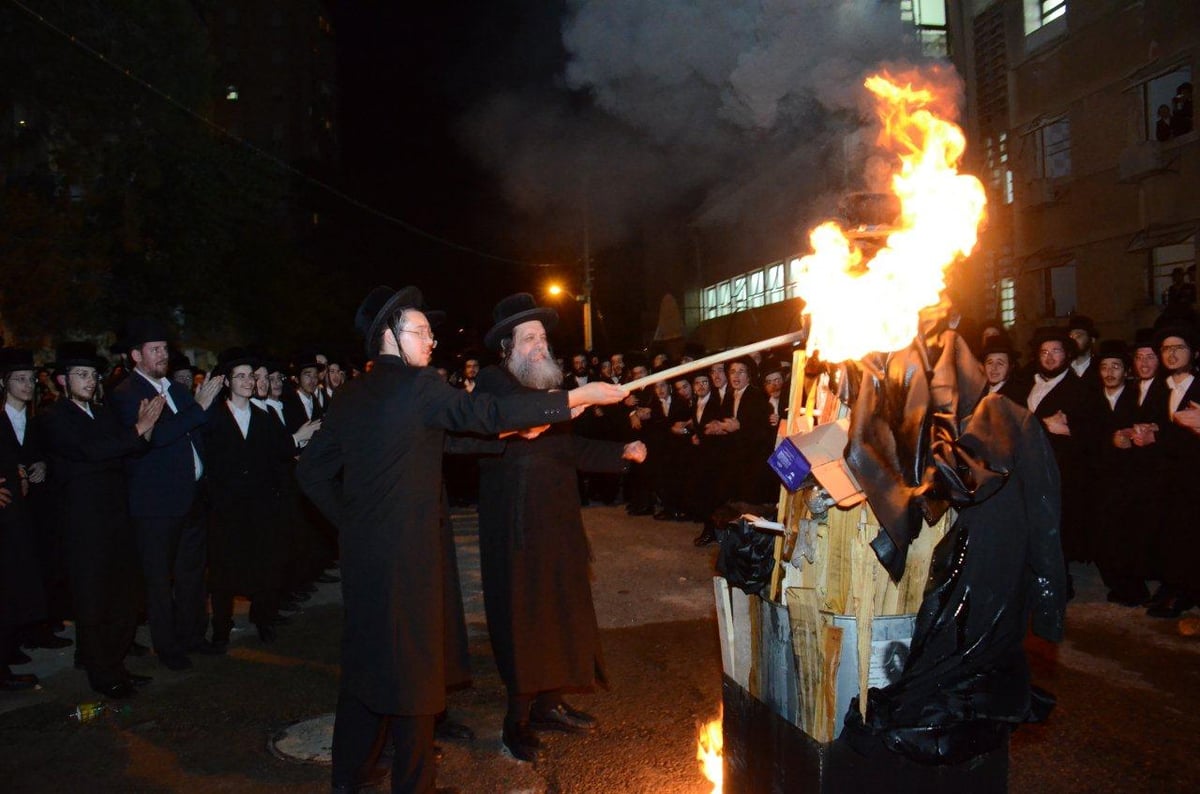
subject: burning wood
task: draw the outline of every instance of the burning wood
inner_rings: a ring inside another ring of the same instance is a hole
[[[723,790],[723,735],[722,728],[723,714],[719,713],[717,717],[700,727],[697,745],[697,759],[700,763],[701,769],[707,780],[713,784],[712,794],[720,794]]]

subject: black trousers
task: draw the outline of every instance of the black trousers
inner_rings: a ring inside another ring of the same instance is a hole
[[[76,638],[79,661],[86,670],[90,686],[94,689],[101,690],[124,679],[125,675],[124,658],[133,641],[136,629],[136,614],[130,613],[126,618],[94,623],[76,622]]]
[[[343,688],[340,692],[337,706],[332,747],[332,785],[351,788],[360,781],[378,760],[385,738],[390,734],[394,752],[391,791],[395,794],[429,794],[435,790],[436,764],[433,755],[435,715],[390,715],[374,712]]]
[[[198,495],[187,515],[179,517],[133,517],[146,588],[146,604],[153,645],[159,656],[181,654],[203,641],[206,625],[204,573],[206,560],[206,525],[202,498]]]

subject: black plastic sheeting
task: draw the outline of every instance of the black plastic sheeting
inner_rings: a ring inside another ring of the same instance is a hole
[[[719,549],[716,565],[717,570],[727,581],[730,587],[736,587],[751,595],[758,595],[769,584],[775,563],[774,558],[775,535],[757,530],[749,520],[740,517],[745,513],[773,519],[773,515],[763,515],[763,506],[743,503],[731,503],[720,508],[714,518],[719,522],[717,530]]]
[[[931,764],[958,764],[1001,747],[1018,724],[1045,718],[1054,698],[1032,688],[1022,642],[1030,622],[1036,634],[1052,641],[1061,640],[1065,607],[1065,570],[1059,534],[1060,502],[1058,470],[1040,422],[1008,397],[984,395],[983,371],[957,333],[944,331],[933,348],[918,341],[902,352],[864,359],[853,405],[847,459],[883,529],[871,545],[894,580],[902,574],[908,547],[926,521],[935,522],[952,506],[959,511],[956,522],[936,548],[908,659],[900,678],[885,688],[869,690],[867,719],[860,718],[857,697],[847,714],[843,739],[865,750],[879,742],[914,761]]]

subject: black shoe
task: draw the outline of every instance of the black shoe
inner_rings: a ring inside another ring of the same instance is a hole
[[[542,742],[531,730],[528,722],[510,723],[506,721],[502,733],[502,742],[504,747],[513,758],[531,763],[535,763],[540,760],[542,753]]]
[[[190,669],[194,666],[189,658],[183,654],[169,654],[165,655],[159,654],[159,663],[168,669],[174,671],[181,671]]]
[[[134,641],[131,644],[125,656],[142,657],[147,656],[150,652],[150,648],[147,646]]]
[[[277,637],[277,632],[274,626],[270,623],[257,624],[258,635],[263,643],[271,643],[275,641]]]
[[[438,720],[435,726],[435,738],[458,741],[469,742],[475,740],[475,733],[470,727],[460,722],[455,721],[448,718]]]
[[[700,534],[693,539],[694,546],[701,547],[706,546],[717,541],[717,537],[715,531],[712,527],[706,526]]]
[[[23,647],[34,649],[50,649],[54,650],[72,646],[74,642],[67,638],[57,636],[47,628],[37,632],[28,642],[23,644]]]
[[[563,701],[550,709],[546,710],[533,709],[530,716],[529,727],[534,730],[552,730],[570,733],[585,734],[594,730],[598,724],[595,718],[585,712],[574,709]]]
[[[126,680],[122,680],[109,685],[100,687],[93,687],[94,691],[106,697],[114,699],[126,699],[136,695],[136,688]]]
[[[336,583],[341,581],[340,577],[336,575],[324,573],[314,579],[318,583]]]
[[[16,674],[10,673],[0,679],[0,691],[20,691],[32,689],[38,687],[40,682],[37,676],[32,674]]]
[[[140,688],[150,684],[154,679],[150,676],[137,674],[126,671],[125,676],[125,680],[132,686],[136,688]]]
[[[5,662],[5,664],[12,666],[18,666],[32,662],[32,657],[22,651],[18,648],[15,648]]]

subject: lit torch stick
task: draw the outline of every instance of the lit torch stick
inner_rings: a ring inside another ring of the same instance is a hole
[[[630,392],[643,388],[657,382],[671,379],[679,375],[698,370],[706,370],[711,365],[772,348],[803,342],[806,336],[806,331],[801,330],[720,352],[666,369],[621,385],[625,391]]]

